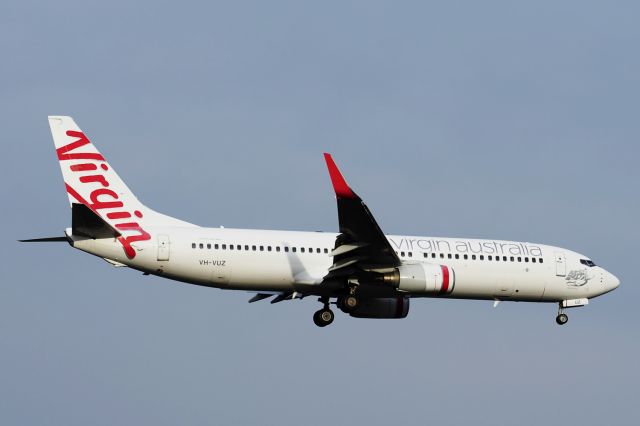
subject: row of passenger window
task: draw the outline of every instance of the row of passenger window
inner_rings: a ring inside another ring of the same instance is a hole
[[[423,253],[424,258],[430,258],[450,259],[479,260],[483,261],[486,260],[500,262],[498,261],[509,262],[522,262],[543,263],[543,259],[534,257],[511,256],[487,255],[478,255],[474,254],[470,255],[466,254],[453,254],[449,253],[445,255],[445,253],[439,253],[439,257],[435,252],[430,253]],[[396,252],[396,254],[400,254],[401,257],[413,257],[413,252],[407,252],[401,251],[400,253]]]
[[[282,252],[280,251],[298,253],[298,248],[286,246],[282,247],[278,246],[262,245],[257,246],[255,245],[228,244],[208,243],[192,243],[192,248],[221,250],[252,251]],[[329,249],[299,247],[299,251],[301,253],[315,253],[319,254],[322,253],[329,254]]]
[[[254,251],[281,252],[281,251],[294,253],[298,252],[298,247],[281,246],[275,246],[253,245],[206,243],[192,243],[192,249],[203,249],[247,251]],[[423,253],[424,258],[456,259],[473,260],[480,260],[512,262],[521,262],[544,263],[542,258],[514,256],[498,256],[486,255],[450,254],[439,253],[439,257],[436,253]],[[319,253],[329,254],[329,249],[299,247],[299,253]],[[413,257],[413,252],[402,252],[395,252],[402,257]]]

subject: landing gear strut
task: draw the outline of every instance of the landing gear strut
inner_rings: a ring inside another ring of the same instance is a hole
[[[352,313],[358,308],[359,304],[359,300],[356,293],[358,287],[358,283],[355,279],[349,282],[349,293],[345,296],[341,297],[338,302],[338,305],[343,312],[348,313]]]
[[[563,325],[567,323],[568,321],[568,317],[564,312],[564,310],[562,306],[562,303],[561,302],[558,310],[558,314],[556,318],[556,323],[559,325]]]
[[[314,313],[313,318],[314,323],[319,327],[324,327],[332,323],[334,319],[334,315],[333,311],[329,307],[329,302],[328,298],[321,298],[320,301],[324,304],[323,308]]]

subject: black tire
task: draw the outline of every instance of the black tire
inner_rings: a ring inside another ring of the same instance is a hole
[[[316,326],[320,327],[324,327],[325,325],[322,321],[320,317],[320,312],[322,311],[318,311],[314,313],[313,317],[313,321]]]
[[[319,327],[324,327],[331,324],[334,319],[334,312],[327,308],[324,308],[314,313],[313,318],[314,323]]]
[[[566,314],[562,313],[563,314],[559,314],[556,318],[556,323],[559,325],[563,325],[567,323],[568,321],[568,317]]]

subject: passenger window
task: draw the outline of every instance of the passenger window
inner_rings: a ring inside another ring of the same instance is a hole
[[[436,253],[432,253],[432,258],[436,258]]]
[[[515,259],[512,255],[510,258],[511,263],[512,262],[516,261],[515,260]]]
[[[450,253],[447,255],[448,259],[452,259],[452,254]]]
[[[507,262],[505,261],[507,261],[507,256],[503,256],[503,261]]]
[[[412,252],[408,252],[408,256],[411,257],[413,256],[413,253]]]
[[[262,246],[259,246],[259,251],[264,251],[264,246],[260,245]]]
[[[207,245],[207,249],[211,249],[211,245],[209,242]]]
[[[229,246],[229,250],[233,250],[234,249],[234,245],[232,244],[230,245]]]
[[[290,247],[286,246],[284,247],[284,251],[288,253],[289,252],[289,248]]]
[[[199,246],[200,249],[203,249],[204,247],[203,243],[200,243]]]
[[[196,243],[192,243],[192,248],[195,249],[196,247]]]
[[[423,257],[426,258],[428,258],[428,253],[423,253]]]
[[[539,263],[543,263],[543,259],[541,257],[539,260]]]
[[[403,250],[401,253],[401,257],[404,257],[405,256],[405,252]]]
[[[468,260],[468,255],[466,254],[464,254],[464,259],[467,260]]]
[[[292,249],[291,249],[294,254],[296,251],[296,247],[292,247]]]
[[[480,255],[479,258],[479,260],[484,260],[484,255]]]
[[[443,259],[444,259],[444,253],[440,253],[440,258]]]
[[[329,252],[329,251],[326,247],[324,250],[325,255],[326,254],[330,253]]]
[[[226,250],[226,244],[222,244],[221,248],[222,246],[222,250]]]
[[[300,248],[301,253],[305,253],[305,248],[303,247]]]
[[[257,249],[258,248],[254,245],[252,245],[252,251],[256,251]]]
[[[522,258],[520,257],[518,257],[518,262],[522,262]]]
[[[309,248],[308,251],[309,253],[313,253],[313,248]]]
[[[492,260],[492,256],[490,255],[488,255],[488,260],[491,261]]]
[[[272,247],[271,246],[267,246],[267,251],[271,252],[272,251]]]
[[[500,256],[496,256],[495,259],[496,261],[500,261]]]
[[[474,253],[472,256],[472,260],[476,260],[476,256]]]
[[[459,259],[460,258],[459,254],[455,254],[455,259]]]
[[[275,247],[276,252],[280,252],[280,247],[278,246]]]
[[[528,263],[529,262],[529,258],[527,257],[524,258],[525,263]]]

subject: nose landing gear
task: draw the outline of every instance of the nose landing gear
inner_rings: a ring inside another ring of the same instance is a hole
[[[556,318],[556,323],[559,325],[563,325],[567,323],[568,321],[568,317],[567,315],[563,313],[559,313]]]
[[[559,325],[565,325],[568,321],[568,316],[564,312],[564,308],[571,308],[583,306],[588,305],[589,302],[587,298],[583,298],[579,299],[570,299],[559,302],[558,306],[558,314],[556,318],[556,323]]]

